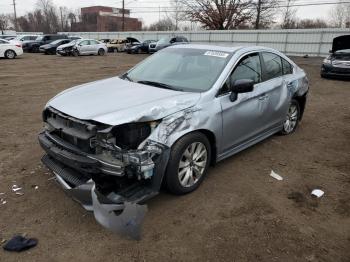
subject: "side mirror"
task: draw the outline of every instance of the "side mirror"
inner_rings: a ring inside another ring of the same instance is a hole
[[[236,100],[239,93],[246,93],[251,92],[254,90],[254,86],[255,82],[253,80],[249,79],[239,79],[241,80],[236,80],[231,82],[231,94],[230,99],[232,102]]]

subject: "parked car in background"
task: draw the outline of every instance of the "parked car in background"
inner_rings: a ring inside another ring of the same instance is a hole
[[[144,42],[133,45],[127,46],[125,50],[125,51],[130,54],[143,53],[149,53],[149,44],[157,42],[154,40],[145,40]]]
[[[38,36],[35,40],[31,41],[24,41],[22,45],[24,51],[27,52],[39,52],[39,50],[40,46],[51,43],[52,42],[56,40],[63,39],[68,39],[68,36],[66,35],[54,34],[49,34],[45,35],[42,35]]]
[[[107,44],[108,52],[123,52],[125,51],[127,46],[131,46],[141,43],[136,38],[130,37],[125,38],[127,39],[114,39],[110,40]]]
[[[33,41],[37,39],[38,35],[19,35],[17,36],[10,41],[13,42],[17,42],[21,43],[25,41]]]
[[[48,44],[40,46],[39,51],[45,54],[49,54],[53,55],[57,53],[56,52],[57,47],[62,45],[67,44],[75,40],[67,39],[58,39],[60,40],[56,40]]]
[[[151,43],[149,46],[149,52],[152,53],[156,52],[160,50],[169,46],[183,44],[188,44],[189,42],[187,38],[180,36],[175,36],[173,37],[165,37],[161,39],[157,42],[155,43]]]
[[[73,40],[77,40],[84,39],[82,37],[76,36],[68,36],[68,39]]]
[[[350,35],[343,35],[345,36],[340,36],[333,39],[332,50],[330,50],[330,54],[323,62],[321,69],[321,77],[328,78],[326,77],[343,78],[350,78]]]
[[[141,204],[158,194],[163,184],[174,194],[185,194],[196,190],[205,177],[210,165],[229,157],[277,133],[288,135],[295,131],[303,115],[309,88],[308,79],[305,72],[290,59],[274,49],[261,47],[224,47],[208,45],[180,45],[167,48],[151,56],[134,67],[120,77],[114,77],[81,85],[64,91],[49,101],[43,111],[44,130],[39,136],[39,143],[46,152],[42,160],[47,167],[52,170],[61,186],[87,209],[94,212],[95,217],[103,226],[110,227],[117,224],[118,215],[129,204]]]
[[[107,52],[107,47],[105,44],[93,39],[82,39],[80,40],[75,40],[70,43],[59,46],[58,46],[56,50],[57,54],[64,55],[62,56],[71,55],[75,56],[84,55],[105,55]]]
[[[17,43],[12,43],[9,41],[2,39],[0,39],[0,57],[4,57],[8,59],[13,59],[23,54],[23,52],[21,44]]]

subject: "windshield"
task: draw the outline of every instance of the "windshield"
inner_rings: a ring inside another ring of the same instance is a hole
[[[36,39],[36,41],[42,41],[43,40],[43,36],[38,36]]]
[[[60,39],[62,40],[56,40],[50,43],[50,44],[55,45],[60,43],[64,40]]]
[[[128,73],[126,78],[130,81],[148,83],[146,82],[158,83],[158,85],[152,84],[159,87],[166,87],[170,89],[192,92],[202,92],[210,89],[217,79],[233,54],[229,53],[207,50],[184,48],[169,48],[153,55],[137,66]]]
[[[168,43],[170,42],[170,38],[166,37],[165,38],[161,38],[158,42],[159,44],[163,44]]]

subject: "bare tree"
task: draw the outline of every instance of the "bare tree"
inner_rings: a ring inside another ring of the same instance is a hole
[[[59,18],[56,6],[54,6],[53,2],[50,0],[37,0],[36,6],[42,13],[44,21],[44,24],[42,24],[43,30],[43,32],[48,33],[54,33],[60,30],[60,25]]]
[[[282,11],[282,21],[281,28],[286,29],[295,28],[296,26],[297,21],[296,14],[297,10],[293,5],[295,2],[295,0],[287,0],[287,2],[283,10]]]
[[[11,21],[10,17],[9,15],[1,14],[0,15],[0,30],[3,31],[9,29],[9,28]]]
[[[297,22],[297,24],[296,28],[303,29],[320,28],[327,28],[328,26],[327,22],[324,20],[320,18],[316,18],[318,19],[303,19]]]
[[[147,30],[152,31],[170,31],[175,30],[176,26],[175,25],[172,21],[172,20],[168,18],[164,18],[150,25],[147,29]]]
[[[206,29],[219,30],[225,30],[237,28],[242,25],[251,21],[253,16],[252,4],[252,0],[194,0],[188,1],[184,0],[180,0],[184,7],[186,16],[189,21],[198,22]]]
[[[269,27],[272,23],[274,23],[275,16],[277,12],[278,2],[278,0],[257,0],[253,3],[255,14],[255,18],[254,25],[255,29],[265,28]]]
[[[336,5],[330,10],[330,14],[329,14],[331,22],[331,24],[335,27],[341,28],[346,27],[350,27],[350,4],[347,4],[343,3],[339,0],[337,5]]]
[[[179,0],[173,0],[170,2],[172,11],[171,12],[167,12],[165,9],[166,18],[170,19],[175,26],[175,30],[179,30],[180,26],[184,20],[186,20],[185,10],[183,5],[181,1]]]

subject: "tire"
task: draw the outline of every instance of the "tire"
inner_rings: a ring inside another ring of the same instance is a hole
[[[137,54],[142,54],[142,51],[140,47],[137,51]]]
[[[208,139],[203,133],[195,132],[187,135],[179,139],[172,147],[165,175],[165,183],[168,190],[172,193],[177,195],[181,195],[189,193],[197,189],[200,184],[203,180],[207,172],[210,163],[211,155],[211,147]],[[196,160],[192,157],[196,157],[196,153],[202,155]]]
[[[98,55],[100,56],[104,56],[105,54],[105,50],[101,48],[101,49],[98,50]]]
[[[40,52],[39,47],[40,46],[33,46],[32,48],[32,52],[35,53],[39,53]]]
[[[74,57],[78,57],[79,55],[79,51],[78,50],[74,50],[73,49],[72,54]]]
[[[299,123],[300,117],[300,107],[298,102],[294,99],[293,98],[288,109],[287,116],[286,114],[286,119],[283,125],[283,128],[280,133],[282,135],[289,135],[293,133],[297,128]]]
[[[11,50],[7,50],[5,53],[5,58],[9,59],[13,59],[16,58],[16,54],[15,51]]]

